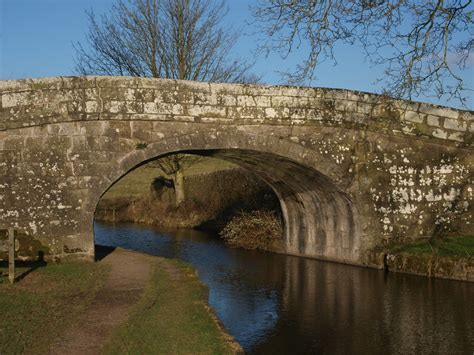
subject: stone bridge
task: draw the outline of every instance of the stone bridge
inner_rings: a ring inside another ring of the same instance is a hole
[[[99,198],[120,178],[139,165],[166,154],[181,152],[212,155],[238,164],[260,176],[275,192],[279,198],[285,223],[284,253],[356,264],[366,264],[369,250],[389,242],[398,242],[440,234],[465,235],[474,233],[472,214],[474,113],[420,103],[400,101],[367,93],[331,89],[219,84],[121,77],[60,77],[56,78],[0,82],[0,224],[19,229],[20,253],[43,251],[48,255],[94,254],[93,218]]]

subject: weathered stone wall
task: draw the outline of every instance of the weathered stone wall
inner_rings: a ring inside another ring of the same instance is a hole
[[[213,155],[232,161],[260,175],[273,189],[280,199],[285,220],[287,253],[354,263],[364,263],[365,251],[387,241],[401,241],[437,233],[472,234],[472,188],[474,114],[470,112],[419,103],[399,101],[376,95],[342,90],[200,83],[168,80],[100,77],[77,78],[73,77],[0,82],[0,219],[5,226],[14,226],[26,234],[34,236],[54,254],[73,252],[93,253],[92,215],[102,193],[122,175],[139,164],[169,152],[209,149]]]
[[[397,272],[410,273],[430,277],[453,279],[457,280],[474,282],[474,263],[472,259],[467,257],[448,257],[427,255],[425,254],[400,253],[393,255],[387,255],[386,266],[387,270]]]

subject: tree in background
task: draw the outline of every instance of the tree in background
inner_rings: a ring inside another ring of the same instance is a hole
[[[286,74],[288,81],[294,83],[312,81],[315,77],[315,71],[319,63],[329,59],[336,63],[335,47],[340,44],[361,45],[371,63],[385,66],[384,77],[379,80],[385,87],[386,93],[396,97],[411,98],[418,95],[433,92],[436,97],[456,98],[465,106],[466,87],[459,71],[465,70],[469,62],[473,60],[472,53],[474,45],[474,8],[472,0],[260,0],[253,9],[256,23],[264,37],[261,48],[268,53],[275,51],[287,57],[293,49],[305,45],[309,45],[309,52],[305,60],[299,64],[293,72]]]
[[[161,169],[168,176],[172,177],[175,193],[175,199],[176,205],[179,205],[185,201],[184,176],[184,172],[185,168],[193,165],[201,161],[206,158],[199,156],[195,155],[181,154],[175,154],[152,161],[154,162],[148,163],[152,166],[155,166]]]
[[[87,12],[89,23],[86,47],[79,43],[75,46],[76,52],[76,70],[83,75],[128,75],[133,76],[216,82],[257,82],[259,78],[250,73],[251,63],[241,59],[231,57],[231,52],[238,37],[231,29],[222,25],[227,13],[224,0],[118,0],[108,15],[96,16],[93,11]],[[177,205],[184,200],[184,191],[182,169],[197,161],[188,155],[177,154],[160,159],[157,164],[167,169],[162,169],[174,179]]]

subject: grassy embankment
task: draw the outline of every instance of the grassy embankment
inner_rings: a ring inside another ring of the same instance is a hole
[[[199,280],[194,270],[180,261],[158,258],[149,284],[140,302],[135,306],[127,323],[122,325],[106,345],[105,353],[110,354],[124,353],[131,354],[230,354],[240,350],[239,346],[228,336],[224,334],[205,302],[207,290]]]
[[[440,256],[447,256],[468,257],[466,258],[474,257],[474,236],[463,236],[459,237],[452,237],[440,238],[432,240],[427,240],[405,244],[392,245],[387,247],[388,251],[395,254],[397,253],[430,254]]]
[[[170,188],[162,187],[158,184],[152,188],[152,183],[155,178],[166,175],[159,169],[151,165],[146,165],[135,170],[126,175],[111,188],[102,198],[97,208],[96,219],[102,221],[115,221],[141,223],[159,226],[166,228],[199,228],[221,230],[234,215],[242,211],[251,211],[259,209],[279,210],[279,204],[276,197],[268,186],[253,175],[234,165],[218,159],[204,158],[198,162],[184,169],[185,180],[184,187],[186,199],[177,207],[174,201],[174,191]]]
[[[17,275],[21,277],[28,273],[26,277],[13,285],[9,284],[6,276],[0,276],[0,354],[39,353],[47,352],[51,344],[65,328],[74,323],[92,301],[97,291],[103,286],[108,270],[103,265],[90,263],[70,262],[62,264],[50,264],[40,263],[31,266],[17,268]],[[4,264],[0,264],[0,275],[8,273]]]
[[[106,353],[112,353],[220,354],[233,353],[238,348],[230,342],[219,327],[204,301],[205,289],[192,269],[179,262],[157,257],[154,272],[139,303],[133,306],[129,321],[117,329],[106,346]],[[12,285],[8,283],[6,276],[0,276],[0,354],[31,353],[47,353],[51,345],[62,333],[77,321],[91,303],[96,293],[104,284],[109,270],[99,263],[42,264],[37,269],[19,268],[18,273],[30,272],[25,278]],[[3,263],[0,268],[0,272],[6,274],[6,268]]]
[[[134,199],[148,195],[150,191],[150,186],[154,179],[159,176],[164,176],[170,178],[162,170],[157,167],[152,167],[149,165],[144,165],[127,174],[108,190],[102,198],[107,200],[122,199]],[[237,167],[236,165],[219,159],[211,158],[206,157],[189,167],[184,169],[184,177],[195,175],[208,173],[220,170],[228,169]]]

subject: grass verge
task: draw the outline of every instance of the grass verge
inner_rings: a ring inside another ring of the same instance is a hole
[[[442,256],[474,257],[474,236],[463,236],[459,237],[448,237],[431,240],[427,240],[406,244],[388,246],[388,250],[392,253],[398,253],[403,252],[417,254],[430,254]]]
[[[179,261],[166,259],[158,258],[155,264],[151,280],[140,302],[133,308],[128,322],[120,327],[110,339],[105,349],[106,354],[126,353],[131,354],[227,354],[235,353],[239,349],[225,335],[210,312],[205,302],[206,288],[199,280],[196,274],[190,267]]]
[[[17,268],[20,279],[25,272],[29,274],[14,285],[9,284],[6,276],[0,276],[0,312],[1,316],[0,329],[0,354],[37,353],[47,353],[50,346],[66,327],[71,324],[83,313],[105,281],[108,269],[103,265],[95,263],[68,262],[61,264],[42,264]],[[5,274],[8,270],[0,265],[0,275]]]
[[[128,198],[132,199],[149,194],[151,182],[158,176],[168,176],[160,169],[147,164],[136,169],[128,173],[109,189],[103,197],[103,199],[111,199]],[[184,169],[184,176],[191,176],[199,174],[209,173],[220,170],[235,168],[237,165],[215,158],[205,157],[195,164],[189,167]]]

